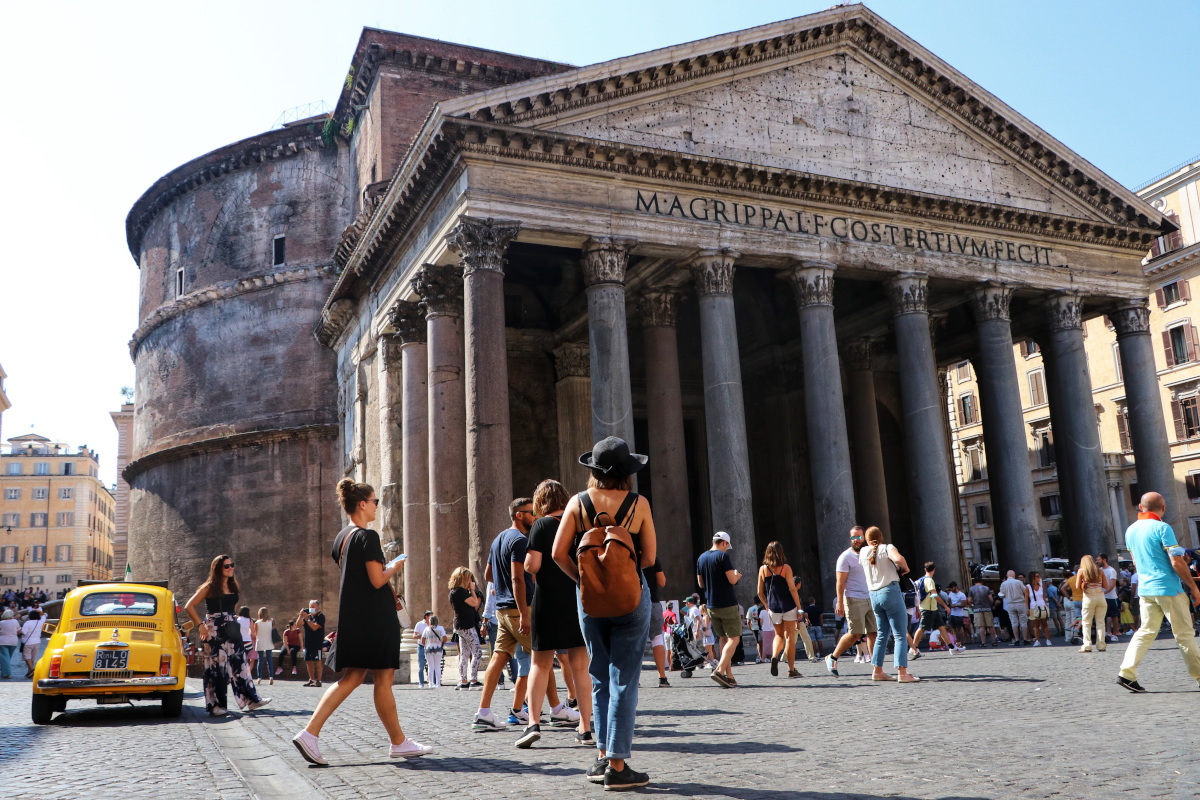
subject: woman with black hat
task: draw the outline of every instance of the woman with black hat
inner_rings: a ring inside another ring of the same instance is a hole
[[[605,784],[606,789],[624,789],[647,785],[649,777],[630,768],[626,762],[631,750],[643,653],[647,639],[650,610],[649,591],[640,571],[656,561],[656,537],[649,504],[632,491],[633,475],[647,465],[647,456],[630,453],[626,441],[608,436],[578,460],[591,471],[587,490],[572,498],[567,505],[554,540],[552,557],[562,570],[578,584],[580,579],[576,550],[584,532],[593,527],[596,517],[606,514],[629,532],[637,558],[637,574],[641,584],[641,598],[633,612],[608,618],[588,615],[581,596],[578,602],[579,617],[590,660],[589,672],[592,678],[594,719],[598,759],[587,771],[588,781]]]

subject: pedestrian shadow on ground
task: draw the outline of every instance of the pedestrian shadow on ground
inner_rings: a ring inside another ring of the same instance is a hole
[[[737,715],[739,712],[713,708],[714,709],[682,709],[676,710],[660,709],[638,710],[637,717],[650,716],[666,716],[674,718],[681,717],[695,717],[719,715]]]
[[[550,777],[578,776],[587,765],[577,766],[552,766],[508,759],[489,758],[485,759],[462,756],[439,756],[431,758],[347,760],[324,766],[308,764],[309,769],[332,771],[345,768],[357,769],[374,766],[386,766],[407,768],[414,771],[513,774],[521,773],[523,777],[531,775]]]
[[[1008,675],[966,674],[958,675],[939,675],[926,678],[922,678],[922,682],[938,683],[949,682],[986,682],[1009,683],[1017,682],[1034,683],[1047,683],[1046,679],[1031,677],[1015,677]]]
[[[804,748],[795,747],[784,744],[743,741],[741,742],[689,742],[686,746],[688,756],[760,754],[766,753],[779,754],[804,752]],[[634,751],[678,753],[680,748],[679,744],[664,742],[644,742],[645,736],[640,741],[635,735]]]
[[[793,789],[781,790],[765,789],[759,786],[735,787],[705,784],[666,781],[654,784],[652,775],[650,785],[639,790],[641,794],[648,795],[717,798],[730,798],[734,800],[860,800],[868,795],[857,791],[849,792],[821,792],[799,791]],[[991,800],[983,796],[957,794],[936,799],[938,800]],[[913,796],[889,795],[889,800],[918,800]]]

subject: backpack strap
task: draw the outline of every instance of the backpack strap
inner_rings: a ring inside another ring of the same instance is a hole
[[[627,528],[634,516],[634,508],[639,498],[638,494],[634,492],[628,492],[624,500],[613,517],[617,524]]]
[[[588,525],[593,524],[597,513],[589,494],[586,490],[579,493],[578,498],[582,508],[586,514],[588,519]],[[579,532],[582,533],[586,531],[585,523],[582,514],[579,519]]]

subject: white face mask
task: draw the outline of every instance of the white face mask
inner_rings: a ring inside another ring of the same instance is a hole
[[[317,613],[319,607],[315,606],[309,606],[309,609],[310,613]]]

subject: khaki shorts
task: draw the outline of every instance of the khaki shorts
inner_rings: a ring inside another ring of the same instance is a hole
[[[877,622],[871,606],[871,601],[867,598],[859,598],[845,597],[845,603],[846,619],[849,633],[861,636],[877,632]]]
[[[532,653],[531,632],[523,634],[519,633],[520,618],[519,611],[515,609],[496,609],[498,632],[494,651],[506,653],[510,658],[514,656],[518,643],[527,652]]]
[[[974,626],[977,628],[989,628],[994,627],[994,621],[993,612],[989,611],[975,611],[973,614]]]
[[[720,608],[709,608],[708,612],[712,621],[712,629],[714,637],[739,638],[742,632],[741,619],[737,605]]]

